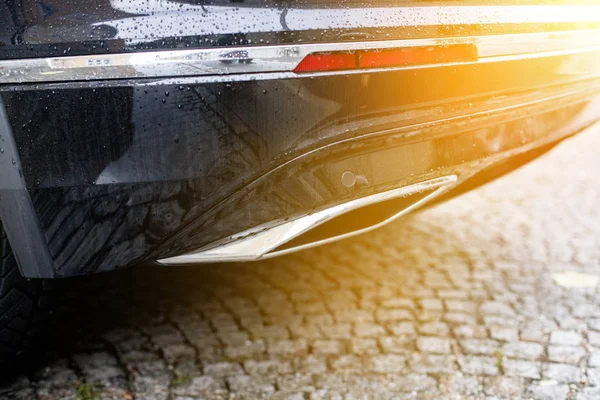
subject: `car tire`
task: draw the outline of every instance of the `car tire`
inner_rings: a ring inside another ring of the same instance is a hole
[[[39,335],[39,329],[48,313],[48,307],[47,294],[48,284],[42,280],[33,280],[22,277],[1,222],[0,220],[0,364],[6,365],[6,361],[15,361],[32,349]]]

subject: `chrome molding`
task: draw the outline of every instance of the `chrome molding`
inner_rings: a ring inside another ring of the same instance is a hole
[[[250,261],[269,258],[317,246],[367,232],[386,224],[422,205],[439,195],[457,183],[457,175],[450,175],[421,182],[361,198],[344,203],[282,223],[257,227],[240,233],[230,238],[211,244],[192,253],[174,257],[158,260],[160,264],[171,265],[232,261]],[[346,213],[369,205],[432,189],[436,189],[433,192],[400,211],[392,217],[366,228],[310,243],[281,250],[276,249],[293,239],[330,220]]]
[[[445,65],[467,64],[536,57],[541,57],[591,51],[600,51],[600,30],[575,31],[463,37],[433,38],[422,39],[311,44],[220,48],[189,50],[161,51],[14,60],[0,61],[0,84],[37,82],[86,81],[112,79],[147,78],[174,78],[187,76],[214,77],[215,81],[236,80],[234,76],[250,79],[273,74],[272,78],[302,76],[292,72],[301,60],[309,54],[319,52],[370,50],[467,44],[474,45],[477,49],[478,60],[473,61],[392,67],[383,70],[411,69]],[[319,75],[361,72],[361,70],[320,72]],[[369,69],[375,73],[381,69]]]

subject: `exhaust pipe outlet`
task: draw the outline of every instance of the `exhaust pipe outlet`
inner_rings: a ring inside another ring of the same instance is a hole
[[[386,191],[347,202],[288,221],[270,226],[262,226],[242,232],[230,238],[216,242],[190,253],[157,261],[166,265],[175,265],[214,262],[239,261],[250,261],[274,257],[325,244],[367,232],[382,226],[402,216],[432,200],[457,182],[457,175],[449,175]]]

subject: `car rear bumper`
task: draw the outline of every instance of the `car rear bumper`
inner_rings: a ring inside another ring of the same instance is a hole
[[[509,35],[438,39],[429,44],[434,51],[458,44],[475,46],[476,58],[398,64],[375,68],[355,66],[342,70],[294,71],[308,55],[351,54],[358,60],[362,51],[428,47],[417,41],[355,43],[321,49],[299,46],[232,49],[177,51],[133,65],[131,55],[110,55],[108,65],[78,58],[0,61],[0,96],[3,106],[0,130],[3,152],[0,156],[0,214],[24,276],[50,278],[104,271],[156,259],[168,264],[258,259],[301,249],[377,225],[405,213],[462,184],[477,173],[524,153],[561,140],[594,123],[600,116],[600,49],[595,44],[596,30],[548,33],[541,34]],[[367,216],[354,211],[372,205]],[[27,62],[30,67],[21,74],[14,73]]]

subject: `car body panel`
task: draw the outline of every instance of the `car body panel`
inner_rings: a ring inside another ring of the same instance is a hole
[[[192,49],[246,45],[259,46],[280,44],[319,43],[332,43],[374,40],[410,39],[432,37],[558,31],[568,29],[591,29],[600,27],[597,18],[599,7],[590,2],[554,1],[503,2],[425,1],[390,2],[382,1],[363,3],[354,2],[254,1],[234,1],[194,2],[155,0],[146,1],[99,0],[91,7],[84,1],[48,0],[41,2],[30,0],[10,0],[0,4],[0,54],[0,59],[13,58],[52,57],[85,54],[100,54],[172,49]]]

